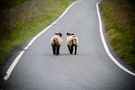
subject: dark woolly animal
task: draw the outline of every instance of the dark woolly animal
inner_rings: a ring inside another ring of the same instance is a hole
[[[61,39],[62,35],[61,33],[55,33],[55,35],[51,38],[50,42],[52,47],[53,54],[55,55],[59,55],[60,53],[60,47],[63,40]]]
[[[73,34],[69,33],[67,33],[67,44],[70,54],[73,54],[73,50],[75,55],[77,54],[77,52],[78,43],[79,43],[78,37]]]

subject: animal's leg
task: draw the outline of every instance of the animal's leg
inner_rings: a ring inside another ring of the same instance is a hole
[[[55,46],[52,46],[53,54],[54,56],[55,54]]]
[[[76,56],[77,52],[77,46],[75,46],[75,53],[74,53]]]
[[[60,53],[60,46],[57,46],[57,55],[61,54]]]
[[[71,51],[71,46],[68,45],[68,49],[70,53]]]
[[[70,54],[73,54],[73,46],[71,46]]]

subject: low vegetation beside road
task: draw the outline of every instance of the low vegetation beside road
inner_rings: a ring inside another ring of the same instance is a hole
[[[113,47],[114,51],[119,55],[124,62],[134,68],[135,68],[135,1],[133,0],[102,0],[100,6],[100,10],[102,15],[105,28],[106,34],[108,38],[109,41]]]
[[[7,57],[12,50],[22,44],[42,30],[48,25],[54,21],[66,8],[68,6],[75,0],[1,0],[0,3],[0,64],[4,63],[5,61],[5,57]]]

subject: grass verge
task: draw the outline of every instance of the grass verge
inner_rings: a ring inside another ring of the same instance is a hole
[[[135,16],[135,5],[134,7],[135,1],[131,0],[102,0],[100,6],[101,16],[102,14],[105,29],[108,39],[112,46],[114,50],[121,58],[127,65],[129,65],[135,69]]]
[[[6,58],[12,50],[25,42],[30,38],[34,36],[40,31],[47,26],[52,22],[63,12],[65,8],[75,0],[19,0],[21,1],[15,0],[3,0],[3,3],[2,0],[1,1],[3,4],[4,5],[0,7],[0,64],[4,63],[5,60],[5,56]]]

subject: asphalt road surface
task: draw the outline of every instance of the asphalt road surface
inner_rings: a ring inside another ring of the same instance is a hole
[[[96,3],[100,0],[82,0],[77,3],[70,8],[68,12],[52,27],[39,37],[25,52],[17,64],[8,80],[7,79],[6,84],[4,90],[135,90],[135,77],[127,73],[121,69],[115,64],[112,61],[106,53],[101,40],[99,29],[99,24],[98,17],[96,9]],[[80,43],[79,41],[78,54],[76,55],[70,55],[68,49],[66,45],[66,33],[68,32],[72,32],[76,34],[79,38]],[[64,42],[62,44],[60,51],[60,55],[58,56],[53,56],[52,51],[50,44],[50,39],[55,32],[59,32],[63,33],[63,38]]]

